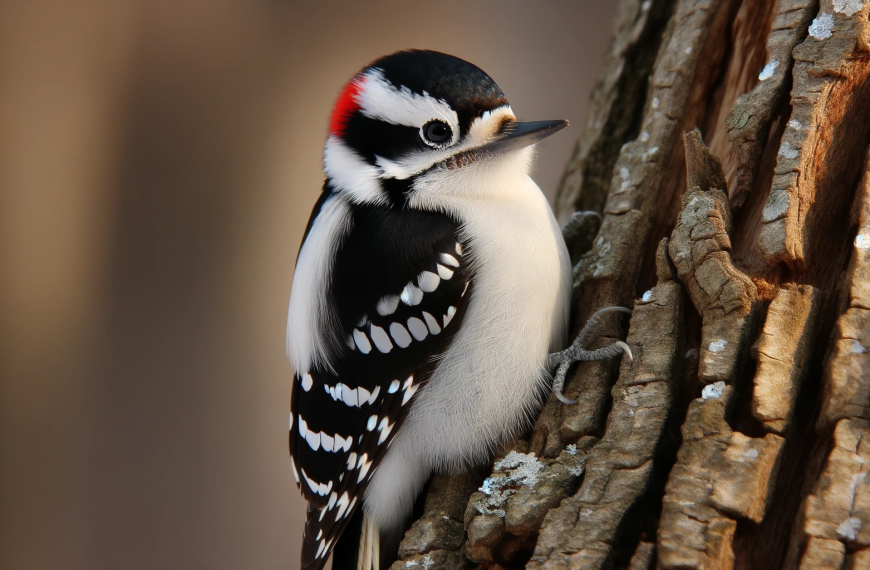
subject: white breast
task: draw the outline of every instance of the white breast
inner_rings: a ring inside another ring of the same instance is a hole
[[[427,386],[419,392],[407,418],[372,479],[365,495],[364,509],[384,533],[400,530],[431,470],[457,470],[488,458],[496,445],[514,435],[529,422],[544,392],[546,354],[563,347],[567,330],[571,280],[569,257],[557,224],[543,195],[527,174],[530,149],[496,160],[470,164],[457,171],[437,171],[415,182],[411,206],[451,214],[463,221],[461,236],[468,243],[474,271],[474,286],[460,330]]]
[[[487,457],[496,445],[529,424],[530,414],[537,409],[546,377],[544,367],[548,352],[563,346],[567,329],[570,295],[570,263],[561,233],[544,196],[526,173],[525,157],[505,157],[500,164],[485,163],[481,172],[467,166],[464,180],[453,171],[450,181],[456,188],[445,189],[442,182],[436,193],[421,185],[414,198],[453,213],[463,221],[462,236],[469,243],[475,275],[473,292],[459,332],[427,387],[419,395],[402,430],[410,439],[410,446],[424,452],[429,467],[455,469]]]

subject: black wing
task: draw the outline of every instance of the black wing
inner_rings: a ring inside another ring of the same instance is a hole
[[[313,369],[295,380],[292,393],[290,448],[302,492],[309,503],[302,555],[302,568],[321,568],[354,511],[360,506],[364,491],[402,423],[415,393],[430,377],[460,323],[470,295],[471,275],[466,253],[457,236],[459,224],[446,215],[373,206],[352,206],[352,229],[338,249],[328,290],[322,292],[335,309],[346,345],[341,355],[331,361],[331,370]]]

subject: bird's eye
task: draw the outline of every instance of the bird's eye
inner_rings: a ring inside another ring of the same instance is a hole
[[[444,147],[451,141],[452,135],[452,131],[449,125],[440,120],[432,120],[425,124],[421,129],[421,135],[425,143],[431,146],[438,148]]]

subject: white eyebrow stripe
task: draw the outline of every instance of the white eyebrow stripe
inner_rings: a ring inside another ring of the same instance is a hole
[[[437,99],[425,92],[418,94],[403,86],[399,90],[386,79],[382,70],[375,68],[367,71],[363,76],[363,87],[356,99],[364,116],[394,124],[419,128],[431,120],[439,119],[450,125],[453,135],[450,144],[454,144],[458,139],[460,130],[457,113],[444,101]]]

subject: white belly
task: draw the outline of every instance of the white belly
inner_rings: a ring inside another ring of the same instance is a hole
[[[384,528],[400,522],[393,519],[408,508],[431,470],[457,470],[489,458],[496,445],[510,438],[530,423],[544,393],[546,354],[564,346],[569,314],[571,275],[568,254],[558,226],[543,195],[531,179],[525,176],[512,178],[511,188],[483,198],[463,196],[439,197],[437,204],[463,219],[462,238],[467,241],[475,269],[472,295],[459,331],[427,386],[420,391],[406,420],[366,492],[366,510]]]
[[[442,362],[410,411],[405,430],[413,439],[413,445],[425,453],[427,465],[439,469],[460,468],[487,457],[496,445],[524,427],[538,406],[545,377],[545,362],[551,346],[562,344],[568,316],[569,269],[567,252],[549,208],[539,190],[533,187],[538,200],[495,199],[467,210],[462,236],[469,244],[475,270],[472,296],[461,326]]]

